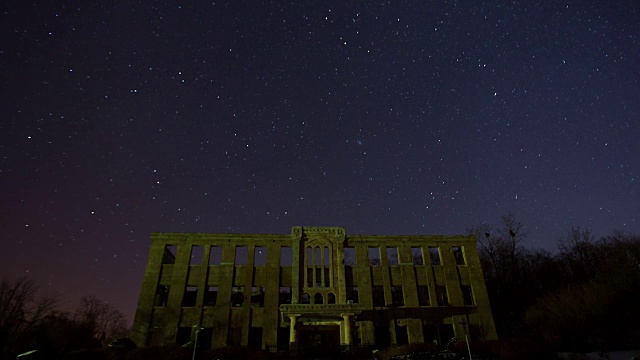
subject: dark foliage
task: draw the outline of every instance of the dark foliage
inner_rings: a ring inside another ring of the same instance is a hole
[[[486,224],[468,229],[468,233],[476,235],[486,283],[498,332],[500,338],[519,338],[533,336],[543,347],[577,351],[626,349],[640,343],[640,312],[634,310],[640,297],[640,236],[616,232],[597,241],[588,229],[572,228],[557,240],[558,252],[553,254],[547,251],[527,249],[523,246],[527,237],[522,225],[510,214],[502,218],[502,226],[495,230]],[[507,357],[504,350],[500,358]]]

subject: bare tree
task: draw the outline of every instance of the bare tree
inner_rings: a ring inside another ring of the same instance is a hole
[[[128,332],[126,326],[125,316],[118,310],[108,303],[101,300],[94,296],[82,296],[80,307],[75,311],[75,320],[92,332],[94,337],[104,345],[109,341],[127,334]]]
[[[10,352],[11,347],[22,337],[30,331],[41,322],[44,318],[53,313],[58,303],[56,295],[45,295],[38,297],[37,295],[39,288],[37,284],[33,281],[25,278],[21,278],[11,282],[4,279],[0,284],[0,357],[7,356]]]

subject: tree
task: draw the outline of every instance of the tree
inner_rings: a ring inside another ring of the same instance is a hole
[[[81,298],[80,306],[76,311],[74,317],[79,324],[84,327],[104,346],[111,340],[120,337],[126,336],[128,333],[125,323],[125,316],[118,310],[108,303],[101,300],[94,296],[85,296]]]
[[[524,292],[528,291],[522,284],[528,276],[526,266],[528,253],[522,246],[528,236],[523,224],[517,220],[511,212],[501,218],[501,225],[495,229],[486,223],[466,229],[469,235],[475,235],[478,240],[478,248],[488,293],[491,300],[493,314],[501,336],[519,334],[522,330],[522,316],[527,304],[522,301],[513,301],[513,299],[526,299]]]
[[[47,316],[53,313],[57,305],[58,301],[56,295],[45,295],[37,297],[39,288],[34,281],[23,278],[11,282],[4,279],[0,284],[0,358],[6,358],[15,351],[15,349],[20,347],[20,341],[24,342],[26,335],[42,322]]]

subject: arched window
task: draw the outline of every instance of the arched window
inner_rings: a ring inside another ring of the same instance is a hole
[[[323,304],[323,297],[321,293],[316,293],[315,297],[314,298],[314,304]]]
[[[325,246],[324,249],[324,265],[329,267],[330,263],[329,248]]]
[[[303,293],[300,300],[300,304],[310,304],[310,295],[307,293]]]
[[[330,292],[327,296],[327,303],[330,304],[335,304],[336,301],[335,296],[334,294]]]

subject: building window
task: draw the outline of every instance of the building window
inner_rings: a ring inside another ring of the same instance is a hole
[[[163,307],[167,306],[169,294],[170,286],[168,285],[158,285],[155,296],[154,301],[154,306],[159,307]]]
[[[474,300],[472,292],[472,289],[470,285],[461,285],[461,290],[463,297],[464,305],[466,306],[470,306],[474,305]]]
[[[323,275],[322,268],[318,267],[317,267],[315,272],[316,274],[316,287],[319,288],[323,286],[322,284],[323,282]]]
[[[465,265],[464,257],[463,252],[461,247],[452,247],[452,251],[457,265]]]
[[[446,286],[438,285],[436,285],[436,292],[437,302],[438,306],[447,306],[449,303],[447,293]]]
[[[197,291],[197,287],[195,286],[186,286],[181,305],[183,307],[193,307],[196,305]]]
[[[300,304],[310,304],[310,295],[307,293],[303,293],[300,299]]]
[[[346,296],[347,303],[357,303],[359,302],[358,299],[359,298],[358,293],[358,287],[354,287],[347,287],[347,291]]]
[[[439,250],[439,248],[437,247],[430,247],[428,248],[429,252],[431,265],[441,265]]]
[[[231,302],[231,306],[234,307],[240,307],[243,305],[244,301],[244,286],[234,286],[233,288],[232,286]]]
[[[237,265],[247,265],[248,261],[248,250],[247,246],[236,246],[235,259],[234,264]]]
[[[214,245],[210,247],[209,261],[209,265],[218,265],[221,263],[222,253],[222,248],[219,246]]]
[[[403,290],[402,286],[391,286],[392,304],[395,306],[404,306],[404,303]]]
[[[324,254],[324,260],[323,264],[326,266],[330,266],[330,252],[328,247],[324,247],[323,256]]]
[[[215,306],[216,304],[218,291],[218,287],[216,286],[208,286],[204,296],[204,306]]]
[[[191,250],[190,265],[198,265],[202,264],[203,252],[203,247],[198,245],[192,245]]]
[[[323,297],[321,293],[316,293],[316,295],[314,297],[314,304],[323,304]]]
[[[262,266],[266,265],[267,255],[267,247],[265,246],[256,246],[254,252],[254,266]]]
[[[162,261],[162,264],[174,264],[175,262],[177,251],[177,246],[175,245],[165,245]]]
[[[263,287],[252,287],[251,300],[251,305],[255,307],[262,307],[264,306],[265,288]]]
[[[186,344],[191,341],[192,329],[191,327],[179,327],[177,332],[176,335],[176,344],[181,345],[182,345]]]
[[[311,247],[309,245],[306,250],[306,264],[309,266],[313,265],[313,251]]]
[[[307,270],[307,287],[313,287],[313,273],[314,275],[313,269],[312,267],[308,267]]]
[[[421,247],[412,247],[411,249],[412,259],[413,265],[419,266],[424,264],[423,256]]]
[[[233,327],[228,329],[227,338],[227,345],[232,346],[240,346],[241,344],[242,332],[242,328],[237,328]]]
[[[383,307],[387,304],[385,302],[384,290],[383,286],[372,286],[372,294],[373,306],[376,307]]]
[[[369,247],[368,250],[369,260],[370,266],[379,266],[381,265],[380,256],[380,249],[377,247]]]
[[[248,347],[254,349],[261,349],[262,343],[263,332],[263,328],[261,327],[251,327],[249,328],[248,339]]]
[[[417,288],[418,294],[418,298],[419,306],[428,306],[430,305],[428,287],[426,286],[418,286]]]
[[[330,292],[327,296],[327,303],[330,304],[334,304],[336,303],[336,299],[335,294]]]
[[[279,305],[286,304],[291,304],[292,295],[291,292],[291,287],[280,287],[279,290]]]
[[[315,250],[315,254],[314,265],[318,266],[322,265],[322,260],[321,249],[320,247],[316,247]]]
[[[397,247],[386,247],[388,265],[391,266],[395,266],[399,264],[398,254],[398,250]]]
[[[293,255],[292,248],[290,247],[289,247],[284,246],[280,247],[280,266],[292,266],[293,260]]]
[[[396,325],[395,327],[396,339],[396,344],[399,345],[403,345],[408,344],[408,334],[407,327],[405,326],[400,326]]]
[[[351,266],[356,266],[356,261],[355,248],[351,247],[345,247],[344,250],[344,266],[353,267]]]

